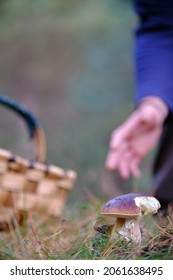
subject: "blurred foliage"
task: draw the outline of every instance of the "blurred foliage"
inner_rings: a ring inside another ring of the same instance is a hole
[[[109,137],[112,130],[126,118],[133,108],[134,85],[133,80],[133,30],[135,26],[135,17],[130,0],[89,0],[85,1],[79,0],[8,0],[4,1],[0,0],[0,91],[14,98],[18,101],[25,104],[39,119],[45,131],[47,142],[47,161],[64,167],[75,169],[78,173],[78,178],[76,186],[70,196],[73,202],[80,198],[85,198],[89,189],[100,197],[112,183],[114,196],[118,192],[115,180],[110,180],[109,175],[105,173],[104,163],[108,147]],[[28,139],[21,120],[2,107],[0,114],[1,137],[0,142],[1,147],[10,149],[29,158],[33,148]],[[141,188],[148,183],[148,160],[144,166],[144,184]]]

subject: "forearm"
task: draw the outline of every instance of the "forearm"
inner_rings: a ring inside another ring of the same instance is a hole
[[[136,104],[138,104],[145,100],[152,101],[151,97],[155,98],[156,102],[152,102],[156,107],[160,107],[163,114],[167,115],[167,110],[173,111],[173,5],[170,0],[165,1],[153,1],[151,5],[145,4],[149,1],[136,1],[137,11],[141,20],[135,39],[135,66],[136,88]],[[172,7],[172,18],[170,18],[170,13],[169,9],[164,9],[160,6],[154,10],[155,6],[153,5],[166,5],[169,3]]]

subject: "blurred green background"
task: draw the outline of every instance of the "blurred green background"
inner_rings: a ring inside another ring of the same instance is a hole
[[[87,199],[90,192],[99,197],[105,194],[114,196],[121,192],[126,192],[132,189],[134,183],[130,180],[123,182],[114,174],[107,174],[104,165],[111,131],[123,121],[133,109],[134,89],[133,64],[133,38],[136,19],[130,0],[24,0],[0,0],[0,92],[14,98],[19,102],[25,104],[39,119],[45,132],[47,140],[47,162],[58,165],[62,167],[77,170],[78,178],[75,186],[69,197],[69,202],[74,203],[80,199]],[[22,121],[10,111],[0,107],[0,124],[1,130],[0,147],[10,149],[15,153],[28,157],[33,156],[33,146],[28,139],[27,133]],[[139,184],[140,191],[149,187],[149,172],[150,158],[143,162],[143,174]]]

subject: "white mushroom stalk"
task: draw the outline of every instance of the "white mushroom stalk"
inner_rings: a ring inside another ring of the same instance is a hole
[[[127,241],[131,241],[137,244],[141,244],[141,231],[139,223],[139,218],[145,215],[158,213],[157,212],[160,207],[160,202],[154,197],[145,195],[140,193],[132,193],[130,194],[126,194],[115,198],[107,202],[103,207],[102,214],[114,220],[114,227],[112,233],[114,236],[115,232],[123,236]]]
[[[131,241],[135,243],[140,244],[141,242],[141,230],[139,224],[139,222],[138,218],[134,219],[127,219],[117,218],[115,222],[114,228],[112,233],[112,237],[113,236],[115,232],[116,232],[125,238],[126,241]]]

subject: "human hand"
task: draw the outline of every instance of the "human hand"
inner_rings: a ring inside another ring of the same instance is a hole
[[[126,179],[130,176],[139,177],[140,175],[140,170],[139,165],[141,161],[157,144],[162,132],[163,123],[168,113],[168,109],[166,105],[159,98],[155,97],[150,97],[145,99],[144,99],[140,106],[136,109],[124,123],[112,132],[109,150],[106,161],[106,168],[111,171],[117,170],[122,178]]]

